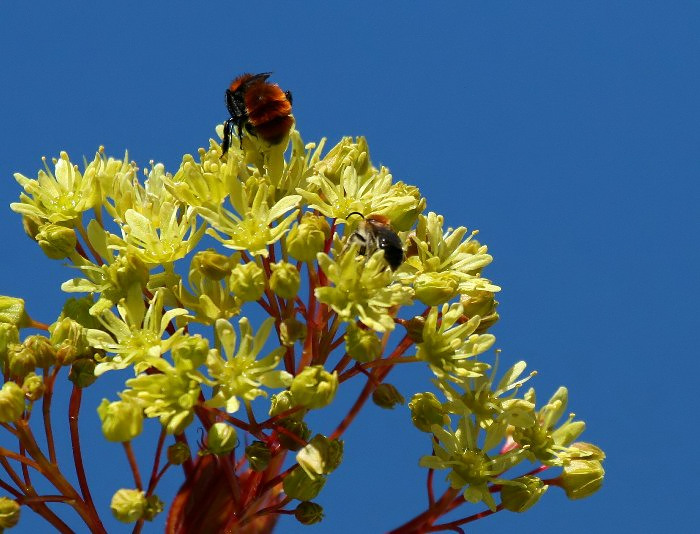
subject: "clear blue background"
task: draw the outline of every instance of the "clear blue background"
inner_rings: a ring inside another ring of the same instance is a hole
[[[75,162],[92,155],[100,144],[118,158],[126,149],[144,168],[152,158],[174,172],[182,154],[206,145],[215,124],[227,118],[223,102],[224,87],[240,72],[274,71],[274,80],[293,92],[297,125],[307,142],[327,136],[331,145],[344,135],[367,135],[375,164],[388,164],[396,178],[418,185],[434,210],[444,214],[449,224],[478,228],[496,260],[486,273],[503,287],[497,336],[505,362],[523,358],[540,373],[534,382],[543,401],[560,383],[570,387],[570,408],[590,424],[582,439],[599,444],[608,454],[604,489],[587,500],[570,502],[555,487],[526,515],[503,512],[469,526],[470,533],[519,528],[521,532],[689,532],[696,529],[697,411],[693,408],[697,387],[698,207],[700,167],[700,3],[687,1],[603,1],[463,2],[346,2],[204,2],[3,2],[0,6],[0,205],[7,206],[20,193],[11,173],[36,174],[41,158],[67,150]],[[424,473],[415,463],[430,447],[425,436],[410,428],[406,409],[389,412],[370,406],[346,435],[347,459],[319,498],[328,515],[322,524],[307,529],[285,518],[280,532],[380,532],[396,526],[425,507]],[[74,274],[45,258],[21,230],[19,218],[6,207],[0,213],[3,253],[0,293],[26,297],[32,315],[49,322],[58,313],[62,297],[57,285]],[[81,421],[90,479],[104,508],[116,486],[131,484],[120,446],[102,444],[93,410],[101,394],[89,392]],[[25,512],[20,528],[45,530],[47,525]],[[161,495],[169,499],[178,482],[171,477]],[[109,532],[128,531],[105,514]],[[335,421],[318,422],[318,431],[335,427]]]

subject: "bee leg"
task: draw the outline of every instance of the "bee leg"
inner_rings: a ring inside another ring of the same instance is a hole
[[[234,123],[234,119],[228,119],[224,125],[224,131],[222,143],[222,156],[227,153],[228,149],[230,148],[232,135],[232,130]]]

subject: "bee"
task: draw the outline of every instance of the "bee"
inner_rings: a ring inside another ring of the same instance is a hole
[[[389,219],[384,216],[375,214],[367,217],[358,212],[351,212],[346,219],[353,215],[357,215],[361,216],[363,220],[359,223],[358,227],[348,238],[346,247],[356,243],[360,246],[359,253],[368,257],[378,250],[383,250],[385,259],[392,270],[396,270],[400,266],[404,259],[403,243],[397,234],[391,227]]]
[[[225,93],[226,106],[231,117],[225,122],[222,146],[222,155],[227,152],[231,144],[233,128],[236,127],[238,138],[242,148],[243,129],[250,134],[256,136],[271,144],[278,144],[287,136],[295,120],[291,117],[292,103],[292,94],[288,91],[283,91],[278,85],[266,81],[271,73],[244,74],[233,80]]]

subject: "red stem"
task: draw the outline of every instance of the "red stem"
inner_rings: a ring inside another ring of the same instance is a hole
[[[79,415],[82,397],[82,389],[74,385],[69,402],[69,425],[74,464],[79,484],[83,498],[96,524],[102,525],[90,492],[85,471],[82,457],[79,433]]]
[[[130,441],[122,443],[125,452],[131,469],[133,474],[135,484],[137,489],[143,490],[143,486],[137,462]]]

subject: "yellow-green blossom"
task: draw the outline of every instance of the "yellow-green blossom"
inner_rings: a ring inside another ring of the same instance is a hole
[[[390,309],[395,306],[412,304],[412,290],[399,284],[392,284],[392,271],[387,268],[381,250],[372,255],[367,261],[357,255],[357,246],[353,245],[336,260],[323,253],[318,254],[319,266],[334,285],[315,288],[315,296],[321,302],[331,307],[343,321],[353,321],[358,318],[364,325],[378,332],[393,330],[394,322]]]
[[[371,173],[359,175],[355,166],[349,164],[344,167],[339,182],[335,182],[331,179],[321,174],[309,178],[309,184],[317,187],[317,191],[297,189],[311,208],[317,210],[327,217],[343,220],[352,212],[359,212],[365,214],[379,214],[384,215],[391,219],[392,215],[397,215],[416,211],[421,202],[413,192],[409,192],[401,185],[392,185],[392,177],[387,168],[382,167],[378,172],[375,168]]]
[[[300,195],[291,195],[283,198],[270,207],[268,201],[268,193],[269,187],[266,183],[260,185],[254,195],[249,194],[243,184],[234,179],[230,197],[233,205],[239,215],[220,206],[216,210],[209,207],[198,207],[197,211],[211,226],[206,232],[218,240],[227,248],[238,250],[246,250],[253,255],[268,256],[268,246],[278,241],[288,230],[298,212],[297,207],[301,199]],[[278,221],[284,215],[291,210],[290,214]],[[276,220],[277,224],[273,226]]]
[[[126,381],[126,385],[129,389],[122,392],[122,398],[136,403],[144,410],[144,414],[150,418],[158,417],[162,425],[169,434],[180,434],[191,422],[194,415],[194,410],[201,392],[200,384],[207,380],[198,372],[171,366],[164,360],[160,360],[158,367],[160,374],[144,374]]]
[[[450,428],[445,429],[433,424],[432,430],[433,434],[438,441],[433,443],[434,455],[421,457],[420,466],[432,469],[446,469],[450,470],[447,478],[452,488],[457,489],[464,488],[463,497],[469,502],[475,503],[482,501],[492,510],[496,510],[496,504],[489,490],[489,484],[512,484],[511,481],[499,478],[500,474],[506,471],[519,462],[522,455],[520,451],[514,450],[491,458],[480,449],[476,440],[477,432],[467,418],[459,421],[458,428],[455,432]]]
[[[422,342],[417,343],[417,357],[429,363],[434,373],[439,377],[445,377],[451,375],[466,377],[476,377],[481,375],[486,365],[477,361],[468,359],[484,352],[494,344],[496,338],[489,334],[473,334],[479,324],[479,316],[474,317],[465,322],[458,324],[463,315],[463,307],[459,304],[446,305],[442,306],[440,317],[436,307],[432,308],[425,321],[422,331]]]
[[[40,220],[45,220],[52,223],[68,222],[73,223],[80,219],[83,212],[93,208],[101,202],[100,191],[96,178],[96,169],[95,161],[89,165],[84,174],[80,172],[77,166],[72,164],[66,152],[61,152],[60,158],[52,160],[56,171],[52,172],[46,165],[46,171],[39,171],[37,179],[30,179],[18,173],[14,175],[18,183],[23,187],[25,192],[20,195],[20,202],[11,204],[12,211]]]
[[[206,362],[209,372],[216,382],[213,397],[208,401],[209,405],[216,407],[224,406],[229,413],[237,411],[240,405],[239,399],[250,401],[259,396],[268,396],[261,387],[273,388],[286,387],[291,383],[292,376],[285,371],[276,369],[285,351],[285,347],[278,347],[261,359],[257,359],[267,339],[274,322],[273,318],[267,318],[254,336],[248,319],[244,317],[239,322],[241,338],[237,348],[237,335],[231,323],[222,319],[218,320],[215,325],[216,334],[226,359],[215,351],[210,352]]]
[[[113,355],[97,365],[94,373],[98,376],[109,370],[123,369],[132,365],[137,373],[157,364],[157,360],[182,336],[182,328],[166,339],[162,339],[172,319],[187,314],[187,310],[176,308],[163,312],[163,291],[158,291],[151,300],[148,308],[144,313],[138,303],[144,304],[139,293],[131,298],[123,299],[118,306],[119,317],[108,309],[103,311],[98,318],[106,330],[88,329],[87,339],[91,346],[101,349]]]
[[[430,211],[427,216],[419,215],[416,230],[407,238],[409,253],[402,270],[397,275],[402,282],[409,284],[417,283],[421,284],[436,283],[437,279],[433,280],[420,276],[429,273],[440,273],[443,286],[447,283],[447,275],[457,282],[457,292],[464,293],[480,290],[492,292],[499,291],[499,287],[494,285],[488,280],[480,276],[481,270],[493,260],[487,252],[487,247],[479,245],[472,238],[475,233],[464,239],[468,229],[462,227],[443,230],[443,217]]]

